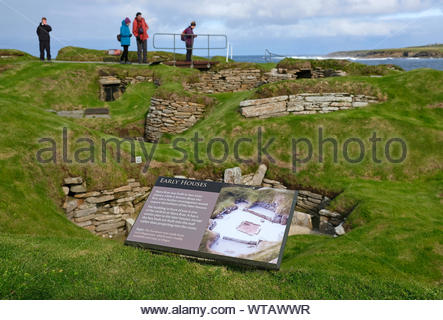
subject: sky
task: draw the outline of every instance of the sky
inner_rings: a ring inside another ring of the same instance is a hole
[[[132,20],[138,11],[142,12],[150,28],[148,47],[152,51],[154,33],[181,33],[193,19],[197,22],[196,33],[207,34],[226,34],[232,46],[234,55],[263,55],[266,48],[275,53],[287,55],[313,55],[345,50],[390,48],[437,43],[443,43],[443,0],[275,0],[271,1],[257,0],[154,0],[77,0],[73,1],[57,0],[0,0],[0,48],[11,48],[23,50],[34,55],[38,55],[38,41],[35,30],[42,16],[46,16],[53,29],[51,36],[51,46],[54,53],[59,49],[68,45],[99,49],[120,48],[116,38],[122,21],[126,16]],[[168,36],[156,36],[155,46],[160,47],[172,47],[172,39]],[[224,47],[223,37],[214,37],[210,46]],[[197,47],[205,48],[208,40],[203,36],[198,38]],[[213,55],[224,55],[226,51],[219,49],[209,53]],[[135,50],[135,42],[133,38],[130,50]],[[194,52],[203,55],[208,51]],[[178,38],[178,45],[183,45]]]

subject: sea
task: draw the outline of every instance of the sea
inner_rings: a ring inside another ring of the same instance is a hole
[[[333,58],[325,56],[317,55],[295,55],[293,56],[289,55],[288,57],[299,59],[343,59],[351,61],[369,65],[392,64],[396,65],[402,68],[407,71],[415,69],[424,68],[429,68],[443,71],[443,58],[374,58],[370,58],[364,59],[351,57],[347,57]],[[242,62],[265,63],[266,61],[264,55],[241,55],[235,56],[234,54],[233,60],[237,62]],[[278,63],[279,60],[286,58],[283,56],[279,57],[272,57],[272,62]]]

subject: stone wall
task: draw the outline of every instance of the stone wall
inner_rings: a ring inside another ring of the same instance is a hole
[[[185,89],[195,91],[206,93],[228,92],[232,92],[250,90],[264,84],[284,80],[303,78],[318,78],[342,76],[346,75],[345,71],[329,69],[311,68],[310,64],[304,68],[287,70],[289,69],[276,68],[264,74],[260,69],[252,68],[243,69],[239,68],[224,69],[217,71],[208,71],[200,74],[198,82],[183,84]]]
[[[355,108],[364,107],[372,103],[378,103],[377,97],[361,95],[354,95],[347,93],[303,93],[298,95],[283,96],[261,99],[243,101],[240,103],[241,113],[244,117],[256,117],[263,118],[287,115],[290,114],[304,114],[327,113],[335,111],[344,110]]]
[[[157,141],[162,133],[179,133],[184,131],[195,124],[203,115],[205,110],[205,105],[196,103],[172,100],[167,100],[156,98],[151,98],[151,106],[146,118],[145,131],[145,139],[152,142]]]
[[[134,222],[133,218],[137,216],[150,192],[150,187],[141,187],[139,182],[137,182],[133,179],[128,179],[127,184],[114,189],[97,191],[88,191],[83,177],[70,177],[64,179],[63,190],[66,196],[63,207],[68,218],[77,225],[88,230],[97,235],[105,237],[112,237],[119,234],[123,234],[127,233]]]
[[[327,69],[318,68],[320,67],[312,68],[309,63],[308,66],[295,69],[275,68],[270,71],[270,72],[265,74],[265,78],[266,82],[274,82],[284,80],[289,80],[305,78],[322,78],[331,77],[346,76],[346,72],[341,70]]]
[[[233,68],[231,69],[225,69],[218,71],[209,71],[202,73],[199,78],[199,82],[193,83],[184,83],[184,89],[195,91],[206,93],[229,92],[243,91],[252,89],[263,83],[264,79],[261,70],[252,68],[248,69]]]

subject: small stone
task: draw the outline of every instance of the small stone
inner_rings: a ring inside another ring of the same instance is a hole
[[[101,203],[111,201],[115,199],[114,195],[104,195],[106,196],[98,197],[90,197],[86,199],[86,202],[95,204],[97,203]]]
[[[125,220],[126,224],[126,229],[128,233],[129,233],[133,226],[135,222],[134,219],[130,218],[128,218]]]
[[[65,185],[69,185],[82,184],[83,182],[83,178],[81,177],[67,177],[69,178],[64,178],[64,183]]]
[[[138,182],[132,182],[128,184],[131,188],[138,187],[140,187],[140,183]]]
[[[97,232],[113,230],[113,229],[117,229],[122,226],[125,226],[126,222],[123,220],[120,221],[115,223],[110,223],[102,224],[97,226],[96,229]]]
[[[92,215],[82,216],[84,217],[79,217],[74,219],[75,222],[82,222],[94,219],[95,218],[95,214],[90,214]]]
[[[264,164],[260,164],[260,165],[257,171],[254,175],[252,179],[252,185],[260,186],[262,183],[267,170],[267,166]]]
[[[62,189],[65,196],[69,194],[69,187],[63,186]]]
[[[236,184],[240,184],[241,182],[241,168],[239,167],[235,167],[233,168],[229,168],[224,171],[224,181],[225,183]]]
[[[97,212],[97,207],[93,206],[95,207],[92,207],[84,209],[74,211],[74,217],[77,218],[93,214]]]
[[[116,215],[116,214],[120,214],[124,213],[124,210],[119,206],[114,206],[116,207],[112,207],[110,210],[110,213]]]
[[[91,220],[87,220],[89,221],[79,222],[73,222],[80,227],[84,227],[83,228],[88,226],[92,225],[92,224]]]
[[[97,191],[91,191],[93,192],[83,193],[82,193],[74,195],[75,198],[82,198],[95,197],[101,195],[101,193]]]
[[[69,213],[76,209],[78,205],[78,203],[77,199],[69,197],[68,198],[65,202],[64,206],[63,206],[67,213]]]
[[[336,227],[335,228],[335,233],[339,236],[343,235],[345,234],[345,230],[342,224]]]
[[[123,192],[131,191],[131,186],[127,185],[125,186],[124,186],[117,188],[113,190],[114,193]]]
[[[326,209],[323,209],[319,211],[319,215],[332,218],[336,218],[341,217],[341,214],[340,214],[336,212],[330,211]]]
[[[70,187],[70,191],[73,193],[83,193],[87,191],[86,186],[86,184],[84,183],[80,185],[74,185]]]

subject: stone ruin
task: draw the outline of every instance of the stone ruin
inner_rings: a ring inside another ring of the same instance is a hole
[[[167,100],[158,98],[151,98],[151,106],[146,117],[145,128],[145,140],[152,142],[157,141],[163,133],[180,133],[193,126],[204,114],[206,107],[204,104],[182,101],[175,99],[171,99]]]
[[[371,104],[379,102],[376,96],[356,95],[345,93],[300,93],[302,94],[280,96],[268,98],[242,101],[240,104],[240,111],[243,116],[247,118],[264,118],[282,116],[291,114],[298,115],[326,113],[343,110],[365,107]]]
[[[63,190],[65,197],[63,208],[68,219],[77,225],[88,230],[97,235],[111,238],[117,235],[123,235],[129,232],[145,201],[149,195],[151,188],[142,186],[133,179],[129,179],[126,185],[108,190],[87,191],[85,180],[81,177],[69,177],[64,179]],[[327,196],[306,190],[298,190],[298,196],[289,234],[314,234],[319,233],[334,236],[344,235],[348,228],[345,224],[347,215],[327,209],[331,201]],[[288,189],[280,181],[264,178],[267,169],[266,165],[261,164],[255,173],[243,175],[239,167],[225,169],[224,176],[217,181],[233,184],[241,184],[260,187],[266,187],[280,189]],[[256,202],[243,209],[270,221],[274,223],[286,224],[286,216],[277,214],[272,218],[260,214],[250,209],[255,206],[261,206],[275,212],[275,204],[260,202]],[[235,205],[224,210],[216,217],[220,218],[239,208]],[[217,223],[214,218],[209,220],[209,230],[213,229]],[[175,178],[194,179],[188,177],[176,175]],[[246,202],[240,198],[235,203]]]
[[[139,75],[134,77],[126,77],[122,79],[115,76],[101,76],[99,79],[100,91],[99,96],[100,100],[105,101],[112,101],[116,100],[121,97],[121,95],[125,92],[126,88],[129,84],[134,84],[142,82],[154,82],[153,78],[148,76],[149,77]]]
[[[107,190],[95,191],[87,191],[86,183],[82,177],[69,177],[64,179],[63,189],[65,196],[65,200],[63,206],[67,218],[77,225],[92,232],[97,235],[111,238],[120,234],[124,235],[128,232],[134,223],[134,219],[140,211],[150,191],[150,187],[143,187],[133,179],[129,179],[126,185]]]
[[[308,61],[297,68],[291,69],[275,68],[268,72],[264,72],[257,68],[252,67],[248,68],[229,68],[213,71],[208,71],[200,73],[197,81],[184,82],[183,85],[186,90],[202,92],[206,93],[231,92],[250,90],[263,84],[285,80],[305,78],[319,78],[345,76],[346,74],[344,71],[331,69],[313,68]]]

